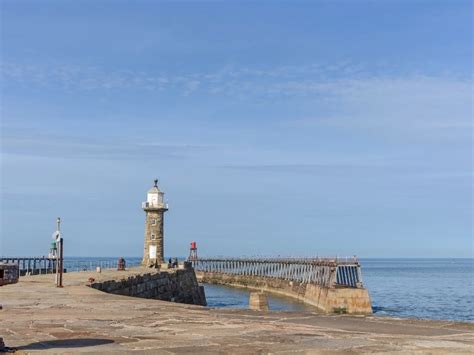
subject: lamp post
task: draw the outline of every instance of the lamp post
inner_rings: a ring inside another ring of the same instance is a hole
[[[55,234],[56,236],[56,244],[57,248],[56,261],[56,286],[59,287],[63,287],[62,283],[63,269],[63,239],[61,236],[60,228],[61,220],[59,216],[57,219],[57,230]]]

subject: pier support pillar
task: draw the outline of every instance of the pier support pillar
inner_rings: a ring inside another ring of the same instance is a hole
[[[267,311],[269,310],[267,296],[262,292],[251,292],[249,298],[249,308],[253,310],[263,311]]]

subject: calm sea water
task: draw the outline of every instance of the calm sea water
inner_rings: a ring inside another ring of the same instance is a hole
[[[370,293],[375,314],[399,317],[410,317],[446,320],[458,320],[474,322],[474,259],[361,259],[363,280]]]
[[[474,322],[474,259],[361,259],[363,282],[369,290],[375,316],[385,316],[447,320],[457,320]],[[249,294],[247,290],[221,286],[205,285],[206,298],[210,307],[239,308],[247,308]],[[274,310],[299,311],[303,310],[316,311],[312,307],[290,299],[282,297],[269,296],[269,307]],[[107,262],[111,263],[116,262],[117,258],[68,258],[65,265],[69,270],[85,268],[89,265],[95,266],[98,261],[102,261],[104,268]],[[126,258],[129,266],[138,265],[141,258]]]

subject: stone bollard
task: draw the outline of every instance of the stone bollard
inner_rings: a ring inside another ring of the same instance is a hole
[[[251,292],[249,298],[249,308],[253,310],[265,311],[269,311],[267,296],[262,292]]]
[[[100,267],[96,267],[96,271],[97,273],[101,273],[101,267],[99,266]]]

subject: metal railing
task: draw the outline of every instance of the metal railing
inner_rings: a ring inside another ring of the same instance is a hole
[[[68,272],[79,271],[88,271],[93,270],[94,272],[98,266],[102,269],[118,269],[118,258],[110,259],[95,259],[91,260],[69,259],[66,258],[64,262]],[[137,266],[139,267],[141,259],[135,259],[133,260],[129,259],[125,259],[125,264],[126,268]]]
[[[160,202],[154,203],[146,202],[142,202],[142,209],[153,208],[161,208],[168,209],[168,203],[158,203]]]
[[[33,275],[42,274],[54,273],[56,269],[57,258],[41,257],[0,257],[0,262],[9,263],[13,263],[18,265],[19,269],[20,276],[23,276],[29,274]]]
[[[19,266],[20,276],[56,273],[56,258],[40,257],[0,257],[0,262],[11,263],[17,264]],[[84,271],[95,270],[98,266],[102,269],[116,269],[118,266],[118,259],[103,259],[83,260],[71,258],[65,258],[63,263],[64,271],[70,272],[75,271]],[[140,265],[139,259],[135,260],[126,260],[126,268]]]
[[[200,258],[191,261],[196,271],[207,273],[220,273],[225,274],[279,279],[299,282],[305,284],[314,284],[327,287],[348,287],[363,288],[362,282],[360,266],[359,262],[357,258],[248,258]]]

